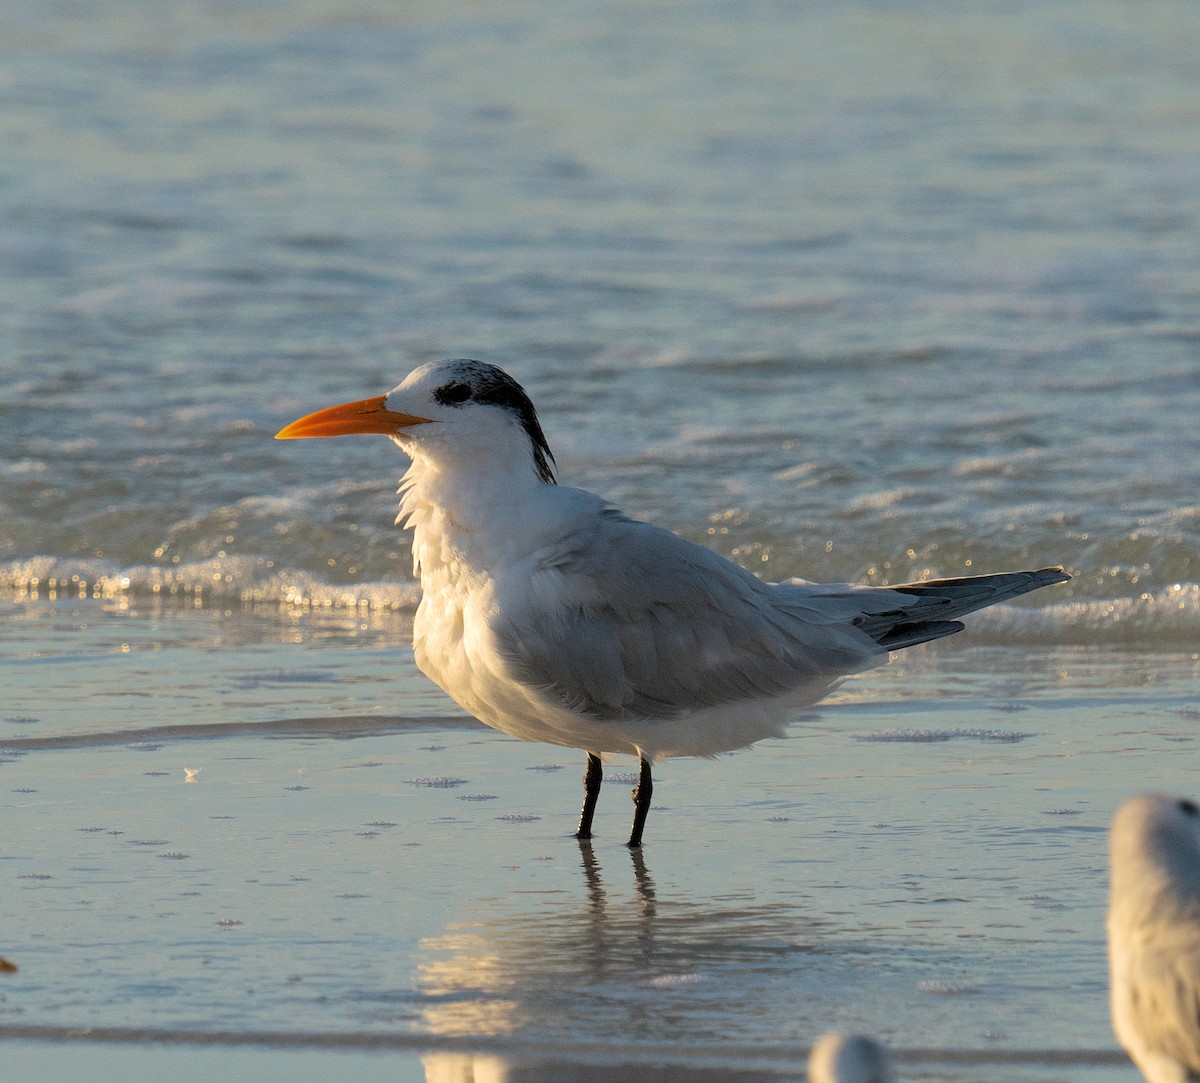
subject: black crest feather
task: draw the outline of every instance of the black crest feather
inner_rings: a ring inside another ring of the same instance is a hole
[[[443,362],[447,368],[447,379],[433,393],[434,400],[443,405],[454,406],[473,402],[501,406],[513,412],[530,439],[537,475],[545,483],[554,484],[556,480],[553,470],[554,457],[547,442],[532,402],[520,384],[498,367],[478,360],[462,358]]]

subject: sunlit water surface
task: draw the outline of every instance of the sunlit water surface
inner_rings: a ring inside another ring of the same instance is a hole
[[[825,1029],[867,1029],[900,1050],[906,1080],[1130,1080],[1107,1025],[1103,928],[1107,820],[1137,789],[1194,790],[1200,606],[1200,217],[1200,13],[1189,3],[732,5],[279,3],[50,5],[17,0],[0,15],[0,216],[0,799],[7,841],[0,858],[0,954],[20,969],[0,976],[0,1069],[14,1078],[107,1077],[294,1078],[297,1063],[362,1079],[606,1080],[653,1067],[675,1081],[798,1079],[808,1045]],[[586,486],[771,578],[883,582],[1064,563],[1074,580],[973,620],[968,634],[900,655],[797,720],[790,738],[717,760],[662,765],[643,855],[625,851],[632,763],[610,763],[592,848],[571,839],[583,755],[516,743],[465,718],[415,671],[406,644],[417,594],[392,492],[405,463],[383,439],[275,444],[273,432],[308,409],[387,390],[422,359],[474,355],[509,368],[535,397],[564,482]]]

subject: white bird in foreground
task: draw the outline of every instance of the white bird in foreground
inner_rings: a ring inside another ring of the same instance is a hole
[[[895,1078],[890,1055],[886,1047],[869,1037],[828,1033],[820,1038],[813,1048],[808,1063],[809,1083],[894,1083]]]
[[[1109,950],[1112,1022],[1115,1034],[1149,1083],[1200,1083],[1200,806],[1188,799],[1146,793],[1128,800],[1115,814],[1110,833],[1111,879],[1107,927]]]
[[[705,547],[625,516],[591,493],[555,484],[551,454],[532,403],[522,388],[502,370],[480,361],[459,359],[425,363],[386,395],[332,407],[295,420],[276,435],[283,439],[374,433],[388,435],[413,462],[401,481],[399,522],[413,531],[413,562],[423,590],[413,627],[413,650],[418,667],[475,718],[514,737],[586,750],[585,798],[576,837],[588,839],[602,778],[601,754],[633,754],[641,761],[629,847],[639,847],[652,793],[651,765],[658,759],[682,755],[711,756],[781,734],[793,709],[819,701],[843,676],[881,664],[887,652],[961,631],[957,616],[1069,578],[1060,568],[880,588],[813,584],[798,579],[771,585]]]

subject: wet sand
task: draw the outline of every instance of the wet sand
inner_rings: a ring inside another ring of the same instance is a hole
[[[1103,937],[1106,825],[1114,807],[1134,789],[1189,790],[1197,703],[1192,656],[989,646],[966,637],[899,655],[889,667],[852,681],[793,727],[792,736],[717,760],[662,763],[643,854],[624,849],[633,763],[609,763],[592,847],[570,837],[580,795],[581,753],[517,742],[464,719],[415,673],[399,647],[405,628],[337,629],[327,617],[284,621],[185,610],[149,618],[108,615],[71,603],[26,610],[25,657],[4,663],[17,697],[3,717],[0,789],[10,841],[0,865],[8,906],[3,951],[21,970],[3,978],[0,1026],[9,1063],[64,1063],[79,1055],[183,1064],[224,1057],[232,1072],[292,1062],[292,1043],[367,1068],[383,1057],[393,1078],[470,1079],[461,1057],[488,1056],[514,1079],[535,1078],[549,1064],[587,1080],[628,1061],[686,1070],[789,1072],[824,1029],[866,1029],[909,1056],[906,1079],[962,1079],[1006,1078],[1038,1080],[1130,1078],[1108,1028]]]

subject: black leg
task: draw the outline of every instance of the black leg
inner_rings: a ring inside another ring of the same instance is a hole
[[[587,764],[583,780],[585,793],[579,824],[575,837],[581,840],[592,839],[591,828],[593,817],[603,778],[602,764],[599,755],[588,752]]]
[[[653,786],[651,772],[651,767],[647,759],[643,756],[640,760],[639,782],[633,791],[632,796],[635,806],[635,814],[631,834],[627,846],[632,849],[640,848],[642,841],[642,836],[653,793]]]

